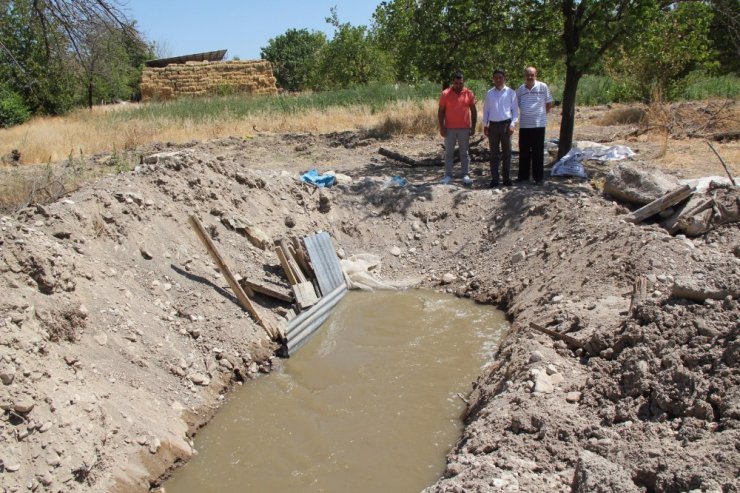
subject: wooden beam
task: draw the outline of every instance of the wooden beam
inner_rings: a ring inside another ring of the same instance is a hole
[[[634,223],[638,223],[680,202],[690,196],[693,192],[693,188],[689,185],[685,185],[670,192],[635,211],[627,218],[627,220]]]
[[[378,149],[378,153],[384,156],[398,161],[409,165],[413,167],[420,165],[416,160],[413,159],[393,151],[388,150],[382,147]]]
[[[580,341],[576,339],[571,336],[566,335],[541,326],[534,322],[530,322],[530,327],[538,331],[548,335],[552,337],[563,341],[569,346],[573,348],[579,348],[583,349],[584,344]]]
[[[190,214],[189,222],[226,279],[232,290],[243,307],[251,314],[254,319],[267,333],[271,339],[276,340],[280,337],[280,331],[273,327],[262,318],[257,309],[243,290],[220,254],[212,240],[196,216]]]

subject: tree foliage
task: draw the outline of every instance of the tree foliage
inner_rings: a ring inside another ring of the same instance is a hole
[[[85,103],[89,105],[95,100],[127,99],[136,92],[143,61],[151,57],[151,50],[136,29],[135,24],[127,20],[119,8],[118,0],[0,0],[0,76],[8,81],[9,89],[22,97],[25,104],[35,113],[56,114],[65,112],[75,104]]]
[[[290,91],[297,91],[307,89],[312,75],[317,69],[320,53],[327,43],[326,37],[323,33],[314,31],[310,32],[306,29],[289,29],[283,34],[269,40],[267,45],[261,49],[261,58],[270,61],[273,66],[273,72],[280,87]]]
[[[343,88],[358,84],[366,84],[373,81],[389,82],[393,80],[393,76],[388,55],[380,49],[369,34],[366,26],[353,26],[349,23],[340,23],[335,6],[331,11],[331,16],[325,20],[335,28],[334,36],[323,48],[320,53],[317,73],[313,79],[313,88]]]

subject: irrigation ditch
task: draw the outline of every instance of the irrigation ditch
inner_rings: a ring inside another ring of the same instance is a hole
[[[0,219],[1,278],[0,361],[1,388],[0,475],[5,491],[143,491],[159,488],[175,467],[193,457],[193,434],[213,417],[231,388],[281,365],[280,346],[242,306],[187,221],[196,215],[236,277],[286,287],[284,268],[274,250],[274,240],[328,232],[339,258],[372,254],[381,260],[371,270],[376,282],[438,290],[502,308],[513,326],[492,361],[471,386],[462,435],[447,455],[445,471],[426,492],[481,491],[639,491],[737,491],[740,396],[737,341],[740,285],[740,234],[735,221],[718,222],[697,237],[668,231],[657,219],[630,221],[634,206],[606,195],[589,182],[568,179],[489,190],[485,163],[477,163],[473,188],[440,185],[441,170],[433,166],[405,167],[377,155],[378,140],[358,132],[326,135],[261,135],[253,139],[231,138],[211,142],[149,146],[133,172],[106,177],[50,204],[30,206]],[[256,292],[252,298],[260,314],[276,325],[287,317],[292,304]],[[315,165],[337,171],[337,186],[320,190],[297,180],[296,175]],[[413,156],[423,149],[438,152],[429,139],[403,138],[381,144]],[[737,188],[715,189],[717,204],[736,214]],[[402,173],[409,183],[399,187],[391,178]]]

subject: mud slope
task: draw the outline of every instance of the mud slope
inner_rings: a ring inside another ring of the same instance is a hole
[[[389,280],[419,279],[421,285],[505,307],[515,327],[490,368],[473,386],[465,433],[451,454],[445,476],[426,491],[738,491],[740,466],[739,342],[740,234],[735,223],[696,239],[671,236],[658,227],[625,223],[626,208],[601,196],[589,184],[564,181],[492,191],[479,187],[488,180],[482,175],[473,189],[439,185],[440,169],[432,167],[401,170],[412,184],[402,189],[389,186],[388,176],[400,173],[396,164],[377,157],[378,142],[354,133],[324,136],[266,136],[147,149],[143,163],[130,173],[109,177],[48,206],[34,206],[0,219],[0,407],[0,480],[4,491],[128,492],[149,490],[174,465],[192,455],[192,434],[213,415],[228,387],[273,368],[275,345],[241,308],[188,224],[188,215],[197,214],[234,272],[250,279],[284,283],[279,263],[266,240],[329,231],[340,254],[374,253],[383,257],[382,278]],[[295,180],[313,162],[347,175],[340,185],[321,192]],[[435,143],[400,138],[382,144],[421,158]],[[258,295],[255,300],[267,317],[278,321],[286,307]],[[530,323],[570,336],[566,342],[533,329]],[[672,296],[675,286],[690,287],[694,301]]]

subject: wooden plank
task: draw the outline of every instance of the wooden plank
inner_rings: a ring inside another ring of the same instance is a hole
[[[293,251],[295,252],[294,256],[302,269],[309,277],[315,276],[313,269],[310,264],[309,258],[304,245],[302,241],[297,237],[292,237],[291,242],[293,247]]]
[[[689,197],[693,192],[693,188],[689,185],[685,185],[670,192],[639,209],[634,212],[626,219],[631,222],[638,223],[674,205]]]
[[[248,288],[254,292],[266,295],[281,301],[289,302],[293,302],[293,298],[290,292],[275,285],[269,285],[262,283],[253,282],[243,278],[240,283],[243,287]]]
[[[306,282],[299,283],[292,286],[296,301],[296,305],[298,306],[299,310],[303,310],[315,304],[320,300],[313,285],[310,281],[304,281]]]
[[[291,269],[294,277],[298,283],[306,282],[308,279],[296,261],[291,251],[290,245],[288,243],[284,238],[278,238],[274,243],[280,246]]]
[[[196,216],[190,214],[189,222],[226,279],[232,290],[241,304],[252,316],[259,325],[263,327],[271,339],[276,340],[280,337],[280,331],[273,327],[263,319],[256,308],[241,287],[217,249],[212,240]]]
[[[299,281],[296,278],[285,254],[281,247],[279,245],[275,247],[275,252],[277,256],[286,275],[288,281],[292,286],[298,284]]]

